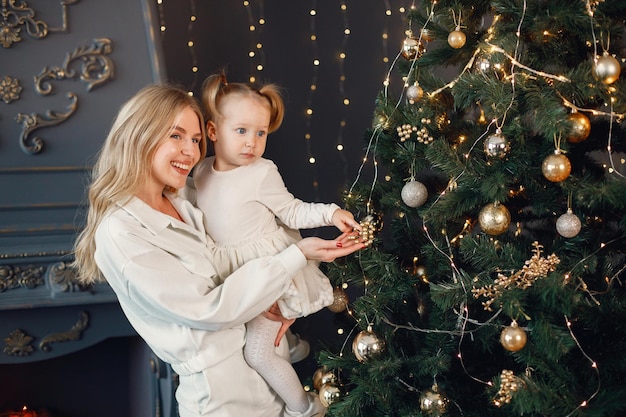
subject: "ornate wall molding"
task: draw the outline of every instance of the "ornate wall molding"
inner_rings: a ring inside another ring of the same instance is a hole
[[[7,265],[0,265],[0,292],[20,288],[27,288],[31,289],[45,284],[44,279],[45,266],[37,265],[38,266],[30,265],[17,265],[13,266]]]
[[[7,75],[0,79],[0,98],[7,104],[19,99],[22,88],[18,79],[17,78],[13,78]]]
[[[34,113],[27,114],[18,112],[15,121],[22,124],[22,130],[19,137],[19,143],[20,147],[25,153],[33,155],[42,151],[44,144],[44,140],[40,137],[30,137],[31,133],[39,129],[60,124],[66,121],[76,111],[77,107],[78,97],[73,92],[68,92],[67,96],[70,101],[66,112],[60,113],[53,110],[47,110],[44,116]]]
[[[23,28],[31,38],[38,40],[47,37],[49,32],[66,32],[69,26],[67,12],[67,6],[78,3],[79,0],[60,0],[62,25],[58,27],[51,26],[46,22],[40,20],[36,20],[36,13],[25,1],[17,0],[2,0],[0,12],[0,44],[5,48],[9,48],[15,43],[22,41],[21,34]]]
[[[89,326],[89,314],[85,311],[80,311],[78,320],[68,331],[52,333],[42,337],[38,347],[41,352],[51,352],[51,343],[56,343],[76,341],[81,339],[83,331]],[[3,338],[4,344],[3,353],[10,356],[27,356],[33,354],[35,351],[33,344],[35,337],[28,334],[20,329],[15,329],[7,336]]]
[[[112,42],[107,38],[94,39],[91,45],[78,48],[67,54],[62,66],[50,67],[45,66],[35,78],[35,90],[42,96],[52,95],[53,91],[51,80],[63,80],[79,78],[82,82],[87,84],[87,92],[110,80],[113,75],[113,62],[108,56],[112,51]],[[77,110],[78,96],[72,92],[68,92],[67,96],[70,102],[65,112],[59,112],[49,109],[43,116],[37,113],[18,113],[15,120],[22,125],[19,141],[20,148],[27,154],[34,155],[40,153],[44,146],[44,139],[40,137],[31,137],[32,132],[45,127],[55,126],[62,123],[69,119]],[[79,68],[73,70],[72,66],[78,62]]]
[[[93,39],[91,45],[76,48],[75,50],[67,54],[62,66],[50,67],[44,67],[40,73],[35,76],[35,89],[41,96],[50,95],[53,91],[49,80],[57,80],[74,79],[78,75],[81,81],[87,84],[87,92],[111,79],[113,75],[113,61],[106,55],[110,55],[112,51],[112,43],[110,39],[105,38]],[[80,66],[78,71],[71,68],[72,64],[79,62]]]

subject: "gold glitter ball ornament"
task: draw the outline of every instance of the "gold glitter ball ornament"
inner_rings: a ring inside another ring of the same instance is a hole
[[[605,51],[602,56],[597,59],[594,65],[593,69],[593,73],[596,78],[605,84],[611,84],[615,82],[619,78],[621,71],[621,66],[618,60]]]
[[[516,352],[522,349],[526,345],[527,339],[527,335],[525,331],[521,328],[518,325],[514,320],[510,326],[505,327],[501,333],[500,342],[505,349],[512,352]]]
[[[591,125],[590,121],[587,116],[582,113],[578,112],[574,112],[569,114],[567,120],[568,120],[570,129],[569,129],[567,138],[568,142],[573,143],[579,143],[587,139],[590,133],[591,129]]]
[[[452,48],[457,49],[461,48],[465,45],[466,41],[466,35],[461,31],[457,28],[457,29],[451,32],[448,36],[448,43]]]
[[[349,301],[348,295],[343,289],[339,287],[335,287],[333,291],[333,300],[332,304],[328,305],[327,308],[334,313],[339,313],[345,311],[348,305]]]
[[[375,334],[369,329],[359,333],[353,340],[352,349],[355,356],[360,362],[365,362],[380,355],[385,350],[385,343]]]
[[[567,157],[558,151],[545,158],[542,164],[542,172],[545,178],[552,182],[560,182],[565,180],[571,174],[571,163]]]
[[[498,235],[504,233],[508,228],[510,224],[511,218],[509,210],[502,204],[498,203],[492,203],[494,204],[489,204],[483,207],[479,213],[478,220],[480,226],[484,232],[490,235]]]

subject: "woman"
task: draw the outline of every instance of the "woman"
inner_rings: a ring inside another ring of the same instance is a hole
[[[201,110],[196,100],[182,90],[167,85],[153,85],[143,89],[122,106],[100,152],[89,190],[89,207],[86,226],[77,239],[75,248],[77,276],[84,284],[106,279],[116,294],[129,321],[158,357],[169,363],[180,378],[176,396],[181,417],[204,416],[258,416],[277,417],[283,414],[283,404],[260,376],[245,363],[242,350],[245,340],[245,323],[259,314],[266,312],[287,289],[292,275],[305,266],[308,259],[328,262],[365,247],[346,233],[331,241],[314,238],[303,239],[276,255],[264,257],[248,262],[225,279],[218,278],[212,255],[214,244],[205,231],[201,212],[187,201],[176,196],[175,190],[183,187],[190,170],[206,154],[206,138]],[[282,343],[283,354],[287,354],[286,343]],[[269,312],[268,317],[278,318]]]

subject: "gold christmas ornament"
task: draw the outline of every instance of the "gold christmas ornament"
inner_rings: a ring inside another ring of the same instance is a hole
[[[591,125],[590,121],[587,116],[582,113],[578,112],[573,112],[569,114],[567,119],[569,123],[570,128],[568,132],[567,138],[568,142],[575,143],[579,143],[587,139],[590,133],[591,129]]]
[[[605,84],[611,84],[615,82],[619,78],[621,71],[621,66],[618,60],[612,56],[606,51],[604,51],[603,55],[597,59],[594,64],[593,71],[594,76],[599,80]]]
[[[457,49],[461,48],[465,45],[466,41],[466,35],[461,31],[459,27],[458,27],[448,35],[448,43],[452,48]]]
[[[373,215],[368,215],[364,220],[360,222],[361,227],[362,229],[357,236],[350,236],[350,238],[359,239],[365,246],[369,246],[373,242],[374,238],[374,233],[378,224],[374,219]]]
[[[368,329],[359,333],[353,341],[352,348],[356,358],[361,362],[365,362],[380,355],[384,350],[385,346],[384,341],[372,332],[371,328]]]
[[[338,313],[343,312],[347,308],[349,301],[347,293],[343,289],[339,287],[335,287],[333,291],[333,300],[332,304],[328,305],[327,308],[334,313]]]
[[[490,235],[498,235],[504,233],[508,228],[510,224],[511,218],[509,210],[503,205],[498,202],[484,206],[479,213],[478,221],[480,226],[484,232]]]
[[[520,378],[516,377],[513,371],[504,369],[501,373],[500,378],[500,387],[496,396],[493,401],[495,406],[499,407],[510,403],[513,397],[513,394],[525,384]]]
[[[570,238],[576,236],[580,232],[581,228],[581,222],[579,218],[572,212],[571,208],[568,208],[567,212],[559,217],[557,220],[556,225],[557,232],[562,236],[566,238]]]
[[[402,49],[402,54],[405,59],[410,60],[415,60],[421,57],[425,51],[425,47],[421,41],[413,36],[411,31],[407,31],[407,36],[403,42]]]
[[[316,370],[313,376],[313,386],[316,391],[320,392],[322,386],[329,384],[336,385],[337,381],[337,376],[324,365]]]
[[[510,326],[505,327],[502,332],[500,338],[500,342],[505,349],[512,352],[516,352],[522,349],[525,345],[527,341],[527,337],[526,333],[523,329],[519,327],[516,321],[513,321]]]
[[[421,39],[426,42],[429,42],[435,39],[435,36],[432,30],[426,28],[422,28],[421,31]]]
[[[540,278],[547,277],[548,274],[555,271],[560,260],[554,253],[546,258],[542,256],[542,245],[536,241],[532,243],[534,255],[525,263],[522,269],[508,276],[498,272],[498,276],[494,283],[480,288],[473,288],[471,291],[475,298],[484,297],[488,299],[481,303],[486,311],[492,311],[492,304],[506,291],[513,288],[528,289]]]
[[[420,396],[420,409],[425,413],[430,416],[436,417],[441,416],[446,413],[448,409],[449,401],[447,397],[443,393],[439,391],[438,387],[435,383],[431,389],[425,390]]]
[[[424,204],[428,197],[428,191],[425,185],[418,181],[412,179],[404,185],[401,191],[401,197],[404,203],[408,206],[414,208],[418,207]]]
[[[542,164],[542,172],[545,178],[552,182],[560,182],[568,178],[571,172],[571,164],[568,158],[557,149],[554,153],[545,158]]]
[[[332,384],[324,384],[320,389],[318,393],[319,398],[321,402],[325,407],[329,407],[332,404],[340,400],[341,396],[341,391],[336,385]]]
[[[510,149],[510,142],[499,132],[490,135],[485,139],[484,146],[484,151],[487,156],[493,158],[498,158],[502,159],[507,155]]]

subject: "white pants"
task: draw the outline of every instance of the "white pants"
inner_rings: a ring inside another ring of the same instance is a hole
[[[262,377],[247,364],[244,358],[242,350],[238,350],[236,353],[216,365],[194,374],[179,377],[179,385],[176,395],[179,406],[180,417],[245,417],[249,416],[262,417],[277,417],[282,415],[284,405],[280,399],[271,389]],[[288,350],[286,340],[282,340],[280,348]]]

